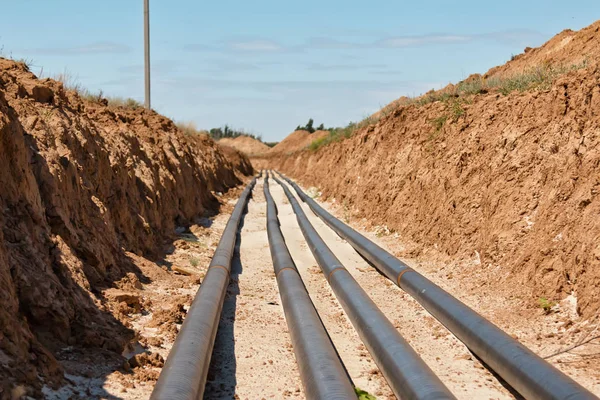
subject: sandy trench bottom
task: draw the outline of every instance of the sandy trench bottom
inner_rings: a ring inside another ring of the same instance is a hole
[[[225,398],[248,399],[304,397],[270,256],[266,230],[266,208],[262,178],[255,187],[239,238],[239,253],[225,305],[213,359],[212,377],[204,398]],[[495,376],[453,335],[414,300],[373,268],[346,242],[320,220],[304,202],[300,202],[307,216],[320,235],[356,280],[421,357],[459,399],[512,399],[516,396]],[[585,329],[585,321],[578,322],[567,303],[561,312],[547,314],[538,309],[524,307],[518,296],[506,296],[504,290],[487,287],[481,283],[491,280],[486,273],[473,274],[473,270],[478,266],[476,260],[447,260],[433,253],[419,258],[402,257],[404,261],[465,302],[542,356],[560,351],[578,340],[578,335],[569,333],[564,322],[567,318],[575,328]],[[278,208],[278,215],[285,240],[311,298],[355,386],[367,391],[381,399],[395,398],[326,281],[303,237],[292,209],[281,187],[270,179],[270,190]],[[566,352],[548,360],[594,393],[600,394],[600,374],[588,361],[576,362],[578,357]],[[380,235],[380,230],[359,229],[362,233],[396,255],[402,256],[407,245],[397,236],[389,234]],[[335,204],[325,203],[325,207],[342,220],[345,212]]]
[[[271,261],[266,229],[266,205],[263,193],[263,181],[259,180],[254,190],[240,233],[230,286],[226,298],[205,395],[205,399],[248,399],[304,397],[301,383]],[[498,399],[513,398],[509,391],[470,353],[466,347],[414,301],[368,265],[351,247],[316,217],[304,203],[300,202],[311,222],[328,245],[353,276],[426,362],[459,399]],[[278,215],[285,240],[311,298],[354,384],[381,399],[395,399],[393,394],[326,281],[303,237],[292,209],[281,187],[271,179],[270,190],[278,208]]]
[[[263,179],[258,179],[242,222],[232,265],[232,272],[214,348],[204,399],[266,399],[305,398],[275,278],[266,231],[266,204],[263,192]],[[334,202],[320,203],[333,214],[351,225],[467,304],[541,355],[560,353],[548,360],[595,393],[600,395],[600,373],[596,363],[567,351],[583,334],[594,334],[593,328],[576,319],[566,303],[561,312],[547,314],[524,307],[518,296],[509,296],[499,288],[485,286],[491,277],[473,260],[454,260],[443,257],[433,251],[417,258],[410,258],[410,243],[380,227],[372,228],[362,221],[352,221],[347,210]],[[392,323],[448,388],[460,399],[505,399],[514,397],[508,389],[470,353],[468,349],[414,300],[375,270],[348,244],[318,218],[305,203],[299,201],[310,221],[329,247]],[[142,305],[149,304],[145,312],[123,316],[124,321],[137,332],[136,340],[125,360],[141,352],[157,354],[166,359],[181,323],[179,318],[161,320],[160,316],[173,314],[173,309],[186,310],[198,288],[237,198],[232,197],[226,200],[228,206],[206,226],[195,225],[175,243],[173,251],[165,260],[168,266],[183,265],[194,273],[190,276],[174,274],[172,270],[140,258],[135,262],[152,280],[135,293],[140,296]],[[383,399],[395,398],[325,279],[302,235],[295,215],[280,185],[270,179],[270,191],[277,205],[281,229],[287,245],[312,300],[355,386]],[[160,370],[161,364],[150,364],[124,370],[112,356],[103,361],[93,354],[66,361],[69,384],[58,390],[45,389],[46,398],[54,399],[98,398],[103,399],[149,399]],[[81,374],[81,370],[89,367],[91,357],[97,361],[89,373]],[[585,345],[577,349],[592,352],[597,348]]]

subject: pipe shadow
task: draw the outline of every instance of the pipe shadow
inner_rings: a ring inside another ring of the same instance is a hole
[[[247,213],[247,205],[246,211],[241,218],[237,233],[237,238],[231,264],[230,282],[226,293],[216,338],[213,350],[203,399],[236,399],[237,373],[237,367],[235,355],[235,335],[234,328],[237,305],[237,298],[240,293],[239,284],[239,277],[243,272],[243,264],[240,257],[240,248],[242,240],[241,236],[241,232],[244,226]]]

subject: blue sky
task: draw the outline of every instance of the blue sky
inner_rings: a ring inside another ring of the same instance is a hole
[[[327,126],[337,126],[361,119],[402,95],[417,95],[432,88],[436,89],[502,63],[528,46],[537,46],[565,28],[580,29],[600,18],[599,1],[510,0],[486,3],[478,1],[325,1],[305,0],[301,2],[275,1],[151,1],[153,108],[178,121],[193,121],[202,129],[226,124],[262,135],[264,140],[280,140],[311,117]],[[106,0],[98,2],[75,0],[1,0],[3,13],[0,29],[0,47],[4,56],[32,59],[34,72],[50,76],[67,70],[92,91],[103,90],[105,94],[143,99],[143,0]]]

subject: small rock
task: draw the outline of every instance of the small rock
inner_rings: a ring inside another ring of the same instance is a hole
[[[197,275],[197,271],[184,267],[174,265],[170,268],[174,271],[179,274],[189,276],[193,275]]]

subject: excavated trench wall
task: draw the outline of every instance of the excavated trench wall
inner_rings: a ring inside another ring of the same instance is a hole
[[[477,95],[460,105],[464,113],[457,113],[452,101],[400,107],[373,126],[360,130],[349,139],[325,146],[316,151],[304,150],[289,154],[271,155],[251,159],[256,168],[274,168],[299,180],[306,186],[315,186],[322,190],[323,198],[334,198],[352,210],[357,217],[365,217],[375,225],[387,225],[404,237],[416,242],[421,249],[433,247],[453,256],[481,258],[481,268],[498,268],[498,280],[504,284],[515,278],[531,288],[531,301],[536,303],[539,297],[558,299],[573,293],[577,298],[577,310],[585,317],[592,317],[600,307],[600,106],[600,69],[592,66],[560,76],[550,89],[504,95],[492,92]]]
[[[210,138],[203,136],[186,136],[177,129],[172,121],[152,111],[107,107],[106,103],[83,100],[74,92],[65,90],[61,83],[51,80],[39,80],[22,64],[0,59],[0,305],[0,398],[7,398],[18,384],[41,386],[42,381],[54,385],[62,381],[62,371],[53,354],[61,348],[70,345],[99,347],[120,353],[134,334],[107,311],[101,291],[131,272],[145,279],[125,252],[132,252],[150,258],[160,257],[177,224],[184,225],[207,212],[217,212],[219,204],[212,192],[222,192],[240,183],[242,175],[252,173],[248,159],[233,149],[226,150],[233,161]]]

